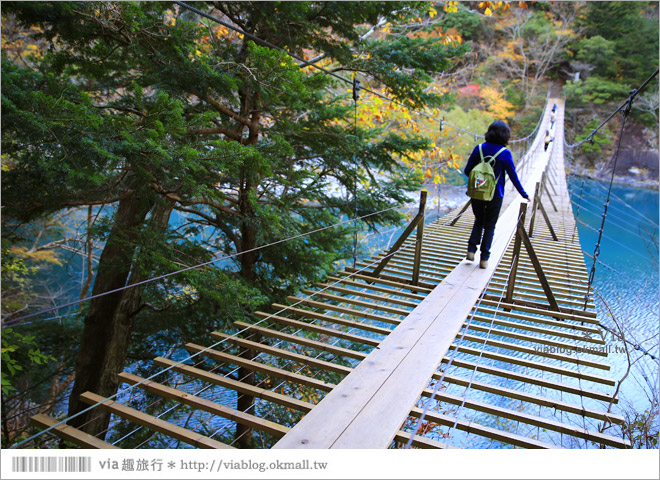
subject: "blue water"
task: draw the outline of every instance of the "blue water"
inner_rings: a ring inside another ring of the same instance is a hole
[[[628,339],[658,357],[659,304],[659,274],[658,245],[659,199],[658,191],[618,185],[614,185],[607,211],[593,283],[596,306],[601,322],[610,327],[614,326],[613,316],[627,331]],[[574,213],[578,221],[578,231],[583,251],[593,256],[598,238],[609,184],[572,176],[569,181]],[[629,403],[642,412],[649,407],[649,384],[658,384],[658,363],[646,355],[632,368],[630,376],[621,384],[622,407]],[[613,366],[609,376],[615,379],[620,379],[627,369],[628,362],[625,353],[614,353],[607,358]],[[588,269],[592,269],[593,259],[585,255],[585,260]],[[641,355],[640,351],[632,351],[633,360]],[[622,344],[618,339],[612,341]]]

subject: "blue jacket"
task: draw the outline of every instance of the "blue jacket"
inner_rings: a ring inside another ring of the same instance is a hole
[[[504,171],[508,174],[515,187],[524,198],[528,196],[521,184],[516,173],[511,152],[507,148],[496,157],[494,169],[495,178],[499,178],[496,189],[494,193],[494,197],[504,197],[505,178]],[[478,145],[473,151],[464,170],[465,175],[469,176],[471,171],[481,160]],[[502,148],[502,145],[487,142],[483,142],[482,147],[484,157],[493,156]]]

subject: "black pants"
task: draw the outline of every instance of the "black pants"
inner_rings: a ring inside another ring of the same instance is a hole
[[[490,201],[485,201],[472,199],[471,204],[475,219],[470,237],[468,243],[468,251],[476,253],[478,245],[481,245],[481,260],[488,260],[490,256],[490,250],[492,243],[496,224],[503,201],[503,197],[495,197]]]

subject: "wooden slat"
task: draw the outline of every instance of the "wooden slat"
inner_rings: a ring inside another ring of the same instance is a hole
[[[80,397],[82,402],[92,405],[102,402],[99,407],[123,418],[189,444],[198,448],[219,449],[232,449],[233,447],[160,419],[113,401],[91,392],[84,392]]]
[[[118,375],[119,380],[132,385],[140,383],[139,387],[145,390],[165,398],[171,399],[192,407],[230,420],[274,435],[280,437],[286,434],[290,429],[274,422],[256,417],[256,416],[221,405],[206,399],[160,384],[126,372],[123,372]]]
[[[30,418],[31,423],[37,427],[46,429],[53,427],[51,431],[59,437],[75,444],[83,448],[96,449],[119,449],[119,447],[106,442],[78,429],[66,424],[57,425],[60,421],[43,414],[37,414]]]
[[[500,306],[499,310],[494,310],[483,308],[485,305],[489,306],[493,304],[485,299],[483,299],[479,307],[478,311],[485,314],[496,315],[506,317],[554,326],[574,331],[584,332],[587,334],[600,336],[602,332],[600,329],[590,326],[571,323],[570,321],[560,320],[539,316],[533,316],[522,313],[516,313],[512,311],[506,311],[505,309],[511,307]],[[514,306],[515,311],[519,309]],[[546,312],[544,315],[548,315]]]
[[[241,394],[245,394],[284,406],[290,408],[304,412],[312,410],[313,404],[255,386],[201,369],[188,365],[183,364],[161,357],[156,357],[153,362],[157,365],[162,366],[203,381],[233,390]]]
[[[496,406],[467,398],[449,394],[444,392],[438,392],[436,395],[436,400],[456,405],[463,405],[464,407],[505,418],[554,431],[608,446],[619,448],[631,448],[630,442],[616,437],[581,427],[563,423],[533,415]]]
[[[302,293],[309,295],[313,295],[317,298],[322,298],[328,300],[344,303],[346,303],[379,311],[397,314],[403,316],[407,316],[410,311],[388,305],[384,305],[381,303],[377,303],[359,300],[343,296],[333,295],[333,294],[306,289],[302,289]],[[378,299],[382,302],[386,302],[388,300],[382,298]]]
[[[508,363],[524,366],[535,369],[547,371],[598,383],[614,386],[616,382],[609,378],[599,376],[576,371],[565,368],[539,362],[524,359],[502,354],[461,345],[458,349],[459,352],[465,353]],[[456,349],[456,345],[451,345],[450,349]]]
[[[354,272],[349,272],[348,270],[339,272],[340,275],[349,275],[353,278],[372,282],[390,286],[403,289],[419,291],[423,291],[424,293],[428,293],[434,288],[421,288],[418,286],[413,286],[402,281],[400,281],[404,279],[392,280],[388,279],[381,276],[377,277],[373,277],[368,275],[357,273],[357,269],[350,268],[350,270],[354,270]]]
[[[595,347],[594,349],[589,349],[575,344],[571,344],[550,339],[546,337],[535,336],[523,334],[514,331],[498,329],[490,326],[484,326],[473,322],[469,324],[466,322],[463,327],[473,331],[491,334],[539,344],[558,348],[571,349],[577,349],[580,353],[584,353],[601,356],[607,356],[607,353],[604,348]]]
[[[608,421],[619,424],[624,423],[625,419],[622,416],[598,410],[586,408],[581,405],[576,405],[542,396],[524,392],[525,391],[511,389],[474,380],[471,381],[462,377],[446,374],[443,381],[457,385],[471,388],[515,399],[580,415],[584,415],[589,417]],[[424,391],[424,396],[431,396],[434,392],[430,389]]]
[[[340,287],[340,286],[322,283],[317,286],[323,288],[354,296],[361,298],[365,298],[377,300],[411,308],[415,308],[418,303],[400,299],[375,293],[371,293],[356,289],[352,289]],[[366,285],[361,288],[368,288],[368,286]]]
[[[321,342],[297,335],[293,335],[276,330],[251,324],[244,322],[233,322],[236,327],[241,329],[249,329],[249,331],[257,333],[266,337],[275,338],[299,345],[312,348],[323,352],[327,352],[339,357],[347,357],[362,361],[367,355],[366,353],[337,346],[329,343]]]
[[[467,334],[460,334],[462,338],[466,341],[481,343],[486,343],[490,346],[496,348],[502,348],[529,354],[553,359],[584,366],[606,370],[610,370],[610,365],[599,362],[577,358],[569,355],[564,355],[546,352],[541,349],[537,350],[537,349],[511,343],[496,340],[479,336]]]
[[[450,427],[454,427],[460,430],[473,434],[490,438],[505,443],[524,448],[538,448],[547,449],[558,448],[554,445],[550,444],[505,431],[483,426],[477,423],[469,422],[435,412],[427,411],[425,417],[427,421]],[[411,416],[418,418],[422,415],[422,410],[418,408],[413,408],[410,412]]]
[[[410,446],[425,449],[440,449],[455,448],[443,443],[417,435],[415,435]],[[398,431],[393,440],[404,445],[407,445],[413,435],[411,433],[400,430]]]
[[[333,276],[329,276],[328,281],[338,282],[355,287],[362,288],[374,291],[378,291],[392,295],[409,298],[420,301],[425,298],[425,296],[409,292],[405,292],[395,287],[390,288],[383,286],[354,281],[349,279],[345,279]]]
[[[385,278],[397,278],[396,275],[403,275],[402,279],[412,275],[414,269],[412,268],[396,265],[392,265],[385,268],[384,273],[378,274]],[[419,283],[428,288],[432,285],[440,283],[443,276],[429,273],[426,275],[420,275],[419,278],[425,281]],[[367,267],[371,264],[363,261],[356,262],[356,267]]]
[[[286,308],[289,313],[293,313],[300,316],[317,319],[333,323],[384,335],[388,335],[392,330],[367,323],[359,322],[347,319],[337,316],[332,316],[313,311],[277,304],[273,304],[272,307],[279,310]]]
[[[543,309],[517,303],[505,303],[498,298],[486,295],[481,302],[482,305],[486,305],[503,308],[509,308],[523,312],[549,316],[551,312]],[[598,325],[599,321],[596,317],[596,312],[587,310],[581,315],[576,315],[572,313],[562,312],[552,312],[552,317],[558,317],[575,322],[581,322]]]
[[[239,357],[195,344],[189,343],[184,346],[190,353],[201,353],[211,358],[216,361],[230,364],[250,369],[285,379],[285,380],[315,388],[327,392],[333,389],[335,385],[319,380],[295,373],[282,369]]]
[[[499,311],[495,312],[487,309],[479,309],[478,312],[488,313],[492,312],[497,314],[497,317],[481,316],[483,315],[471,315],[472,320],[481,322],[490,323],[501,326],[541,333],[550,336],[556,336],[576,340],[594,343],[604,345],[605,341],[600,338],[592,338],[591,335],[578,334],[557,329],[550,329],[536,326],[525,323],[508,321],[498,317],[517,318],[530,321],[535,321],[535,317],[527,317],[523,315],[513,316],[507,312]],[[564,328],[570,327],[564,322],[549,323]]]
[[[210,335],[217,340],[228,340],[237,345],[246,348],[265,353],[269,355],[291,360],[302,365],[306,365],[341,374],[346,375],[352,370],[350,367],[345,366],[307,356],[269,345],[241,338],[221,332],[213,331]]]
[[[373,277],[375,281],[379,282],[382,280],[386,280],[394,283],[394,284],[403,286],[403,288],[407,288],[414,292],[420,292],[427,293],[433,290],[433,289],[438,283],[437,279],[425,279],[430,281],[421,282],[417,287],[410,284],[409,275],[391,268],[387,268],[384,270],[390,272],[390,274],[384,273],[380,273],[377,277]],[[351,267],[345,267],[345,271],[352,273],[360,271],[360,269]],[[363,262],[365,267],[369,265]],[[359,262],[355,265],[358,265],[362,262]]]
[[[351,315],[355,317],[378,321],[391,324],[397,325],[402,321],[398,318],[388,317],[373,313],[349,308],[308,299],[304,299],[294,296],[290,296],[286,299],[291,302],[306,305],[311,307],[334,311],[345,314]],[[376,307],[372,306],[372,309],[377,309]]]
[[[267,319],[279,324],[289,326],[296,328],[319,333],[325,335],[347,340],[354,343],[359,343],[371,346],[377,346],[381,341],[331,328],[324,327],[314,324],[275,315],[257,311],[254,315],[263,319]]]
[[[331,353],[337,356],[349,357],[354,359],[363,360],[367,355],[366,353],[353,350],[309,339],[310,338],[288,334],[283,332],[262,327],[243,322],[238,321],[233,324],[240,329],[249,329],[249,331],[257,333],[264,336],[280,339],[288,342],[310,347],[314,349]]]

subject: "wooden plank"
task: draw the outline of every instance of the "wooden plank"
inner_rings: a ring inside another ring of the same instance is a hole
[[[475,321],[490,323],[497,325],[544,334],[550,336],[556,336],[576,340],[594,343],[604,345],[605,341],[599,337],[597,338],[592,338],[590,333],[584,333],[578,334],[556,329],[549,329],[525,323],[508,321],[498,317],[506,316],[508,318],[521,318],[524,320],[534,321],[532,317],[525,317],[523,314],[518,317],[511,317],[505,312],[497,312],[497,317],[484,316],[475,314],[470,317]],[[478,312],[489,313],[494,311],[479,308]],[[566,328],[565,324],[558,326]]]
[[[283,332],[262,327],[239,321],[233,323],[240,329],[248,329],[264,336],[280,339],[288,342],[313,348],[317,350],[328,352],[338,356],[343,356],[359,360],[363,360],[367,355],[366,353],[341,347],[322,342],[316,341],[302,336],[288,334]]]
[[[369,338],[349,333],[339,330],[320,326],[313,323],[308,323],[258,311],[254,315],[260,318],[271,320],[276,323],[322,334],[350,341],[350,342],[359,343],[371,346],[378,346],[380,342],[379,340]]]
[[[478,308],[477,312],[488,316],[483,318],[491,318],[491,316],[520,320],[530,323],[524,325],[549,325],[557,328],[552,330],[568,332],[585,339],[590,337],[596,343],[603,343],[602,331],[589,325],[576,324],[562,319],[558,320],[543,316],[536,316],[536,314],[518,313],[512,311],[504,310],[504,307],[497,308],[497,303],[493,302],[486,303],[486,300],[482,300],[481,304]],[[496,309],[484,308],[491,305],[496,307]],[[513,322],[517,324],[522,322]]]
[[[314,295],[314,297],[321,298],[342,303],[345,303],[384,312],[397,314],[403,316],[407,316],[410,311],[388,305],[384,305],[381,303],[367,302],[344,296],[340,296],[328,293],[311,290],[303,288],[302,293],[309,295]],[[383,302],[389,301],[386,299],[381,297],[379,300]]]
[[[345,375],[349,374],[352,369],[346,366],[314,358],[269,345],[256,342],[220,332],[216,331],[210,333],[215,340],[228,340],[237,345],[248,349],[252,349],[269,355],[291,360],[300,364],[325,370]]]
[[[541,370],[590,381],[607,385],[613,386],[617,383],[609,378],[599,376],[576,371],[565,368],[539,362],[519,358],[493,352],[486,350],[481,350],[471,347],[461,345],[457,350],[460,352],[504,362],[524,366],[531,368]],[[456,349],[456,344],[449,346],[452,350]]]
[[[413,302],[379,294],[366,292],[361,290],[345,288],[329,284],[321,283],[317,285],[320,288],[324,288],[346,294],[355,296],[361,298],[367,298],[386,302],[407,307],[413,309],[417,306],[418,302]],[[361,288],[369,288],[369,285],[365,285]],[[393,292],[391,289],[389,292]]]
[[[67,424],[61,424],[57,425],[60,421],[43,414],[36,414],[30,418],[30,422],[37,427],[47,429],[53,427],[50,431],[54,434],[63,439],[73,443],[83,448],[96,449],[119,449],[119,447],[115,446]]]
[[[481,301],[481,305],[498,306],[501,308],[508,308],[519,311],[541,315],[564,318],[563,319],[577,322],[581,322],[598,325],[599,321],[596,317],[596,313],[594,312],[585,311],[583,315],[576,315],[576,314],[563,311],[557,312],[521,304],[519,303],[508,303],[501,301],[502,299],[487,294]],[[575,325],[570,328],[576,328],[579,326]]]
[[[413,286],[405,283],[404,279],[399,279],[393,280],[385,278],[384,279],[382,275],[377,278],[372,277],[364,274],[356,273],[357,269],[350,268],[350,270],[354,270],[354,272],[348,272],[348,270],[339,272],[340,275],[349,274],[353,278],[369,281],[398,288],[410,290],[420,291],[420,286]],[[435,286],[431,286],[430,288],[426,288],[421,290],[425,293],[429,293]]]
[[[286,308],[289,313],[293,313],[300,316],[317,319],[333,323],[367,331],[383,335],[388,335],[392,330],[367,323],[350,320],[337,316],[332,316],[313,311],[277,304],[273,304],[272,307],[278,309]]]
[[[431,422],[465,431],[469,433],[492,439],[519,447],[528,448],[539,448],[546,449],[559,448],[554,445],[543,442],[505,431],[483,426],[479,424],[462,420],[435,412],[427,411],[425,416],[426,420]],[[410,415],[417,418],[421,417],[423,410],[415,407],[410,411]]]
[[[470,323],[466,322],[463,327],[474,331],[512,338],[529,342],[565,349],[575,349],[583,353],[607,357],[607,352],[605,348],[597,347],[590,348],[568,343],[557,341],[546,337],[527,335],[514,331],[498,329],[491,326],[484,326],[474,322]],[[485,319],[482,321],[489,321]]]
[[[408,268],[392,265],[382,270],[387,273],[380,273],[380,278],[386,278],[392,280],[409,281],[407,277],[412,276],[412,268]],[[431,288],[438,284],[443,279],[438,275],[421,275],[418,277],[424,281],[419,283],[426,288]],[[370,263],[362,261],[355,263],[356,267],[368,267]],[[413,288],[412,291],[415,292],[420,291]],[[346,270],[350,270],[352,267],[346,267]]]
[[[334,311],[345,314],[351,315],[355,317],[379,321],[382,322],[397,325],[402,321],[397,318],[389,317],[360,310],[358,310],[340,306],[298,297],[294,296],[288,296],[286,300],[297,304],[301,304],[321,309]],[[372,305],[371,309],[378,310],[378,308]]]
[[[155,357],[154,364],[165,367],[197,379],[229,389],[233,390],[241,394],[245,394],[303,412],[308,412],[312,409],[313,404],[284,395],[262,388],[245,383],[195,367],[183,364],[161,357]]]
[[[219,449],[232,449],[233,447],[160,419],[113,401],[91,392],[86,392],[80,395],[81,401],[87,404],[92,405],[99,403],[99,407],[130,421],[148,428],[154,430],[198,448]]]
[[[599,362],[592,361],[574,357],[569,354],[565,355],[547,352],[542,348],[537,349],[492,339],[468,334],[459,334],[465,341],[486,344],[494,348],[501,348],[529,354],[563,361],[569,363],[573,363],[582,366],[590,367],[605,370],[610,370],[610,365]]]
[[[119,380],[132,385],[140,383],[139,387],[145,390],[165,398],[171,399],[196,409],[202,410],[207,412],[273,435],[280,437],[284,436],[290,429],[277,423],[268,420],[262,419],[250,414],[224,406],[203,398],[160,384],[126,372],[123,372],[118,375]]]
[[[386,293],[390,295],[409,298],[420,301],[426,296],[408,292],[397,289],[398,287],[389,288],[373,284],[369,284],[341,278],[333,276],[329,276],[327,280],[335,282],[339,281],[340,282],[347,285],[370,290]]]
[[[470,388],[535,404],[593,418],[609,421],[613,423],[620,424],[624,423],[625,419],[621,416],[603,411],[586,408],[581,405],[576,405],[542,396],[524,392],[523,390],[516,390],[468,379],[452,375],[446,374],[443,381],[453,384]],[[424,390],[424,396],[431,397],[434,391],[430,389]]]
[[[183,346],[191,353],[201,353],[218,362],[231,364],[277,377],[292,382],[318,389],[327,392],[332,390],[336,385],[329,383],[285,370],[267,365],[251,360],[246,359],[195,344],[189,343]]]
[[[436,395],[437,400],[455,405],[461,405],[464,407],[531,425],[594,442],[600,444],[618,448],[631,448],[630,442],[616,437],[581,427],[567,424],[533,415],[500,407],[483,402],[442,392],[437,392]]]
[[[411,446],[413,447],[425,449],[439,449],[456,448],[443,443],[417,435],[413,436],[410,432],[399,430],[395,435],[393,441],[406,445],[409,443],[411,436],[413,439]]]
[[[393,279],[398,278],[406,279],[408,276],[412,276],[414,268],[402,265],[393,264],[384,270],[386,274],[379,274],[383,277]],[[420,281],[420,284],[426,286],[424,287],[435,286],[441,282],[444,275],[443,273],[426,272],[425,276],[420,274],[419,279],[425,280],[424,282]],[[355,266],[361,267],[365,267],[369,265],[369,263],[362,261],[358,261]],[[404,277],[397,277],[397,275],[401,275]],[[417,291],[414,288],[413,291]]]

